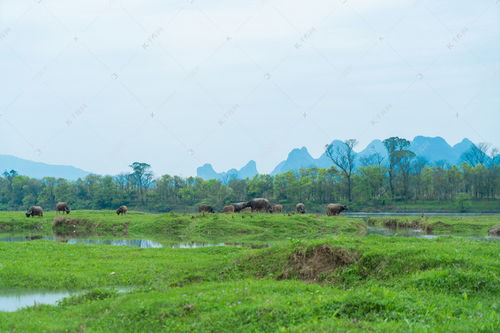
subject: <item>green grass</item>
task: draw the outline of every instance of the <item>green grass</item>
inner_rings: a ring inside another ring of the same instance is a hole
[[[59,306],[38,305],[10,313],[0,312],[0,331],[31,332],[77,331],[100,332],[120,331],[205,332],[366,332],[495,332],[500,325],[500,242],[453,236],[445,236],[435,239],[372,235],[362,236],[368,224],[382,225],[384,219],[357,219],[308,215],[222,214],[202,216],[197,214],[148,214],[135,212],[120,218],[110,211],[74,211],[68,217],[90,222],[96,232],[111,238],[113,225],[127,223],[129,238],[142,237],[161,240],[165,244],[181,240],[212,242],[218,240],[230,242],[269,243],[277,244],[269,248],[253,249],[246,247],[215,247],[192,249],[177,249],[173,248],[145,249],[104,245],[70,244],[44,240],[14,243],[0,242],[0,290],[87,290],[86,294],[62,300]],[[485,234],[492,225],[500,225],[500,217],[471,218],[433,217],[427,218],[403,217],[395,219],[399,224],[418,223],[434,226],[433,232],[457,235]],[[13,231],[27,231],[25,223],[34,223],[17,212],[0,212],[0,224],[9,224]],[[53,215],[49,214],[39,221],[43,232],[50,233]],[[110,288],[130,287],[131,291],[119,294]]]

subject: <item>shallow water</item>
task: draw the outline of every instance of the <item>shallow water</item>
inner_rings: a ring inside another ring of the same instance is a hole
[[[58,291],[54,292],[36,291],[0,291],[0,311],[5,311],[10,312],[15,311],[21,308],[38,304],[43,304],[56,305],[58,301],[64,298],[76,295],[81,294],[81,292],[76,292]]]
[[[70,244],[84,243],[87,244],[100,244],[118,246],[129,246],[141,248],[162,248],[163,246],[162,244],[154,241],[143,239],[126,239],[112,240],[106,239],[108,240],[92,239],[84,239],[72,238],[68,239],[67,243]]]
[[[391,236],[396,235],[406,237],[415,237],[420,238],[433,239],[439,237],[438,235],[427,234],[424,230],[418,229],[406,229],[402,228],[398,229],[394,229],[382,227],[374,227],[368,226],[366,235],[373,234],[377,234],[387,236]]]
[[[482,235],[464,235],[442,234],[431,234],[427,233],[423,230],[419,229],[409,229],[401,228],[395,229],[383,227],[377,227],[369,226],[365,235],[373,234],[377,234],[387,236],[393,236],[395,235],[405,237],[413,237],[427,239],[433,239],[441,237],[451,236],[461,238],[474,239],[478,240],[491,241],[500,241],[500,237],[496,236]]]
[[[380,213],[362,212],[346,212],[341,214],[347,217],[357,218],[376,217],[390,217],[413,216],[431,216],[454,217],[466,217],[489,216],[500,216],[500,213],[451,213],[429,212],[399,212],[401,213],[393,212]]]
[[[6,237],[1,237],[0,241],[9,242],[22,242],[35,240],[40,239],[57,241],[66,243],[71,244],[83,243],[90,244],[100,244],[118,246],[129,246],[143,248],[160,248],[164,246],[161,243],[150,240],[144,239],[94,239],[72,238],[66,238],[58,236],[8,236]]]
[[[238,243],[227,242],[215,243],[210,243],[190,242],[184,242],[186,243],[182,243],[171,245],[171,248],[201,248],[206,247],[227,246],[239,247],[260,248],[264,248],[272,246],[274,244],[260,244]]]

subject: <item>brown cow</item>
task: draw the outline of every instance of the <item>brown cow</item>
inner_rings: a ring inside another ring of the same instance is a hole
[[[212,206],[206,205],[200,205],[198,208],[199,213],[214,213],[214,210]]]
[[[71,210],[66,202],[58,202],[56,206],[56,212],[66,212],[66,214],[69,214]]]
[[[304,214],[306,213],[305,209],[305,205],[302,203],[298,203],[296,206],[296,212],[300,214]]]
[[[244,213],[251,212],[252,212],[252,208],[250,207],[246,207],[240,210],[242,211],[239,212],[246,212]]]
[[[31,206],[27,211],[25,214],[26,214],[26,217],[36,216],[43,217],[43,208],[39,206]]]
[[[326,212],[328,216],[336,216],[340,214],[340,212],[345,211],[343,210],[348,210],[348,208],[346,205],[342,205],[337,203],[333,204],[328,204],[327,206],[327,210]]]
[[[124,205],[120,206],[116,211],[116,214],[119,215],[125,215],[128,211],[128,207]]]
[[[234,213],[235,211],[235,207],[232,205],[228,205],[223,207],[223,212],[226,213]]]
[[[283,210],[283,206],[279,204],[275,204],[273,207],[273,213],[282,213]]]

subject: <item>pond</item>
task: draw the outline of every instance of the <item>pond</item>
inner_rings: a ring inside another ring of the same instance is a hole
[[[150,240],[144,239],[95,239],[73,238],[68,238],[52,235],[54,236],[11,236],[1,237],[0,241],[7,242],[22,242],[36,240],[40,239],[57,241],[66,243],[71,244],[83,243],[90,244],[99,244],[119,246],[129,246],[141,248],[162,248],[163,246],[161,243]]]
[[[347,217],[356,218],[379,217],[391,217],[414,216],[425,216],[458,217],[466,217],[489,216],[500,216],[500,213],[451,213],[429,212],[390,212],[380,213],[372,212],[374,213],[368,212],[347,212],[340,214]]]
[[[56,291],[26,290],[0,290],[0,311],[11,312],[16,311],[22,308],[39,304],[52,305],[57,305],[59,301],[67,297],[82,295],[87,291],[83,290],[77,291],[66,291],[62,290]],[[130,287],[121,287],[117,288],[108,288],[115,290],[119,293],[124,293],[129,292],[133,289]]]
[[[55,292],[40,291],[0,291],[0,311],[5,311],[10,312],[15,311],[21,308],[38,304],[43,304],[56,305],[58,301],[64,298],[80,294],[82,292],[55,291]]]
[[[393,235],[404,237],[413,237],[427,239],[433,239],[441,237],[450,236],[462,238],[481,240],[492,241],[500,241],[500,237],[496,236],[482,235],[466,235],[438,234],[438,235],[427,233],[421,229],[400,228],[396,229],[384,227],[377,227],[369,226],[365,235],[376,234],[387,236],[395,236]]]
[[[57,241],[72,244],[84,243],[85,244],[96,244],[118,246],[129,246],[141,248],[161,248],[165,247],[176,248],[198,248],[222,246],[244,247],[255,248],[264,248],[274,245],[272,244],[257,244],[245,243],[223,242],[215,242],[211,243],[199,242],[190,242],[174,243],[170,240],[165,240],[171,244],[163,245],[162,243],[146,239],[98,239],[76,238],[78,237],[68,238],[53,235],[51,236],[35,236],[7,235],[0,238],[0,242],[24,242],[37,240],[39,239]]]

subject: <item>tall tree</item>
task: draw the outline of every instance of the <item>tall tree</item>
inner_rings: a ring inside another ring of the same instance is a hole
[[[354,148],[359,142],[355,139],[347,139],[341,144],[334,146],[333,143],[325,146],[325,151],[326,155],[330,158],[334,165],[339,168],[346,179],[347,185],[347,197],[349,202],[353,201],[352,200],[352,174],[355,167],[355,155]]]
[[[383,143],[388,153],[389,163],[388,167],[389,179],[389,185],[392,197],[396,196],[395,195],[395,189],[394,182],[396,174],[397,167],[400,162],[405,158],[409,156],[410,152],[407,148],[410,146],[410,142],[403,138],[395,137],[391,137],[384,140]]]
[[[133,169],[131,176],[138,190],[139,194],[139,199],[141,204],[145,205],[144,194],[147,188],[149,188],[153,178],[153,175],[151,171],[151,166],[146,163],[135,162],[128,166]]]

